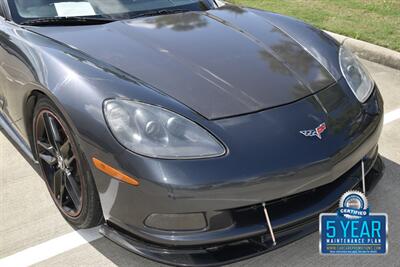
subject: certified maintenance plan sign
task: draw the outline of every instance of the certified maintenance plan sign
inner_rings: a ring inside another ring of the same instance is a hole
[[[368,204],[365,195],[357,191],[349,191],[342,196],[337,213],[324,213],[320,215],[320,254],[386,254],[387,250],[388,242],[387,238],[388,224],[387,214],[381,213],[369,213]]]

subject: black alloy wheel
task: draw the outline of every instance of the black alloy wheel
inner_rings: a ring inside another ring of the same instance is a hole
[[[71,142],[71,138],[58,119],[55,114],[48,110],[42,110],[39,114],[36,120],[36,143],[40,164],[53,198],[57,204],[67,216],[74,217],[78,216],[82,209],[82,202],[83,198],[82,193],[84,184],[76,156],[76,152]]]
[[[33,126],[33,140],[35,147],[36,157],[40,165],[43,177],[47,185],[49,191],[58,208],[69,223],[78,228],[87,228],[95,226],[99,224],[103,221],[103,216],[98,193],[89,167],[84,156],[80,151],[73,132],[65,120],[63,115],[59,110],[48,98],[43,97],[38,100],[35,108]]]

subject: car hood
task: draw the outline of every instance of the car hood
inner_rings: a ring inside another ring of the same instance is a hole
[[[232,6],[226,6],[222,8],[203,12],[192,12],[135,19],[115,22],[103,25],[64,27],[32,27],[31,30],[63,43],[91,56],[114,66],[174,98],[209,119],[216,119],[249,113],[290,103],[314,93],[332,84],[336,81],[322,64],[296,40],[264,18],[248,10]]]

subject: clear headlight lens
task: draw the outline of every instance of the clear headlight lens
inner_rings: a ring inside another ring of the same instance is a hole
[[[342,73],[353,92],[360,102],[365,102],[369,97],[374,87],[374,83],[370,75],[366,69],[352,52],[346,48],[342,46],[339,52],[339,60]]]
[[[104,108],[105,117],[110,129],[118,141],[129,150],[144,155],[157,158],[205,158],[219,156],[225,154],[225,149],[211,134],[201,127],[193,122],[177,114],[160,107],[134,101],[113,99],[105,101]]]

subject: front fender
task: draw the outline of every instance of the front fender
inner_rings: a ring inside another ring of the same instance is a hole
[[[31,122],[26,114],[33,114],[32,105],[29,100],[34,93],[41,93],[50,98],[62,113],[74,132],[81,138],[85,138],[101,144],[103,140],[96,140],[96,132],[109,131],[103,116],[102,106],[105,99],[112,98],[119,98],[134,99],[159,105],[190,117],[200,117],[185,106],[170,98],[132,76],[104,62],[95,59],[76,49],[47,37],[31,31],[29,27],[23,28],[11,23],[3,23],[1,29],[1,43],[4,50],[4,65],[19,66],[10,69],[18,69],[18,72],[8,72],[10,79],[8,99],[10,103],[7,107],[9,114],[13,114],[11,119],[16,122],[17,129],[28,144],[30,140],[29,127]]]

